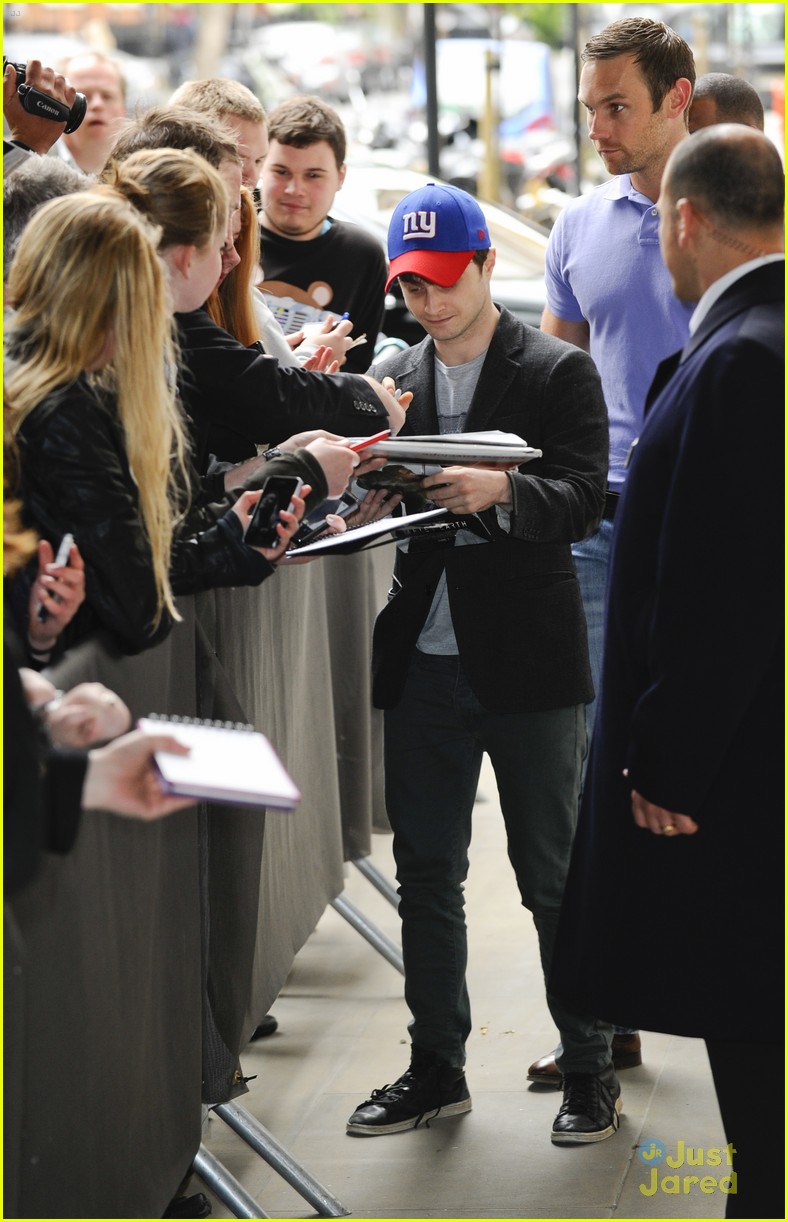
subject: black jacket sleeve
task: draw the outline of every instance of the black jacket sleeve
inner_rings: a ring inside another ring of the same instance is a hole
[[[6,617],[4,621],[3,679],[5,724],[4,743],[4,884],[6,896],[15,893],[32,881],[40,866],[42,854],[47,851],[67,853],[75,842],[81,815],[81,794],[87,763],[87,753],[58,751],[44,746],[26,702],[18,671],[23,660],[17,639]]]
[[[274,568],[261,554],[245,544],[241,522],[233,512],[227,512],[214,526],[195,534],[185,534],[175,540],[172,553],[170,578],[174,594],[192,594],[211,588],[251,585],[256,586],[273,573]]]
[[[305,371],[300,368],[282,368],[275,358],[260,353],[256,348],[246,348],[214,323],[203,310],[177,315],[183,368],[179,387],[182,402],[191,422],[195,460],[201,474],[208,469],[210,453],[224,461],[237,462],[255,455],[257,445],[271,446],[299,432],[320,427],[341,435],[371,435],[387,420],[385,408],[368,382],[360,376],[347,374],[329,375]]]
[[[230,492],[225,491],[225,477],[240,465],[236,463],[221,463],[212,456],[212,462],[208,473],[200,478],[200,500],[226,501],[228,496],[235,498],[243,491],[259,489],[270,476],[297,476],[313,488],[307,503],[318,503],[327,497],[327,485],[323,469],[312,453],[304,448],[300,448],[290,453],[282,454],[277,458],[266,459],[261,456],[257,469],[250,475],[230,483]]]

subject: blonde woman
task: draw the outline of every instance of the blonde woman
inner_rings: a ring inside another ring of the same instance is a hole
[[[311,505],[341,494],[359,460],[335,435],[332,440],[320,427],[322,420],[344,423],[343,433],[369,433],[385,409],[378,399],[391,399],[402,418],[405,414],[392,397],[370,390],[369,379],[334,377],[295,370],[281,370],[277,362],[246,346],[215,322],[203,307],[222,276],[222,234],[211,236],[206,209],[209,200],[227,200],[221,175],[201,157],[184,149],[157,149],[135,153],[108,168],[105,180],[156,224],[160,230],[159,253],[168,273],[171,300],[177,324],[182,364],[178,386],[188,418],[196,465],[202,476],[218,470],[217,483],[236,488],[252,474],[296,474],[312,487]],[[258,462],[256,442],[275,441],[283,453],[272,462]],[[236,477],[233,464],[252,459]],[[222,493],[207,482],[212,497]],[[291,437],[292,427],[307,431]]]
[[[22,237],[9,280],[10,302],[16,311],[8,336],[5,387],[9,427],[18,442],[21,497],[27,517],[42,536],[56,543],[72,532],[85,564],[86,600],[64,633],[70,643],[98,626],[110,632],[123,652],[136,653],[164,638],[177,616],[173,595],[219,585],[257,584],[270,574],[298,523],[295,513],[284,516],[276,549],[247,548],[242,533],[258,494],[247,492],[223,518],[197,534],[182,525],[191,486],[181,412],[174,391],[178,357],[172,339],[172,304],[168,276],[156,251],[160,234],[127,200],[105,187],[52,201],[36,214]],[[185,240],[172,257],[172,274],[199,296],[215,282],[226,223],[226,200],[220,180],[215,194],[200,204],[201,220],[211,237],[199,247]]]
[[[18,442],[23,505],[39,534],[57,544],[68,531],[75,535],[86,568],[86,601],[73,622],[102,624],[114,633],[128,652],[136,652],[165,636],[177,615],[168,574],[175,522],[182,508],[177,491],[178,473],[184,471],[185,445],[180,412],[164,368],[176,366],[166,285],[155,247],[155,231],[122,199],[96,199],[91,191],[52,201],[35,216],[22,237],[9,277],[8,297],[16,312],[7,339],[5,382],[9,427]]]

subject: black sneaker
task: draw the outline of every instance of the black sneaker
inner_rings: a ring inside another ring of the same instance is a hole
[[[598,1074],[569,1073],[563,1077],[563,1102],[553,1125],[551,1137],[554,1145],[569,1145],[601,1141],[613,1135],[619,1126],[619,1114],[622,1104],[620,1088],[612,1063]]]
[[[471,1110],[472,1105],[463,1070],[438,1059],[434,1054],[413,1047],[410,1068],[397,1081],[373,1092],[370,1098],[360,1105],[347,1122],[347,1134],[363,1136],[384,1135],[417,1128],[421,1123],[437,1117],[454,1116]]]

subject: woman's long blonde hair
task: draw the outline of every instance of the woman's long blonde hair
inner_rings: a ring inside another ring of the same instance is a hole
[[[248,346],[260,338],[260,332],[255,316],[252,300],[253,277],[258,264],[260,242],[256,211],[251,193],[243,186],[241,192],[241,230],[235,245],[241,262],[231,270],[221,285],[213,291],[206,304],[206,310],[215,323],[230,333],[241,343]]]
[[[98,188],[52,201],[36,214],[22,236],[9,276],[8,299],[16,312],[9,336],[10,360],[5,385],[11,433],[15,435],[30,412],[56,388],[67,385],[93,367],[112,340],[112,356],[100,379],[116,396],[130,470],[138,490],[140,515],[149,544],[157,593],[156,627],[165,609],[178,619],[169,582],[170,558],[175,524],[183,506],[186,443],[180,408],[175,395],[173,376],[177,359],[165,272],[156,252],[160,234],[123,197]]]

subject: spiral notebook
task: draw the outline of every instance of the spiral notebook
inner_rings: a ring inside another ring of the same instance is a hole
[[[153,715],[138,721],[138,728],[148,733],[168,733],[192,749],[189,756],[182,756],[167,752],[156,752],[154,757],[162,788],[166,793],[218,803],[292,811],[300,801],[301,795],[268,739],[251,726],[237,723]]]

